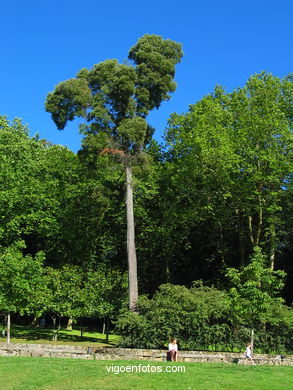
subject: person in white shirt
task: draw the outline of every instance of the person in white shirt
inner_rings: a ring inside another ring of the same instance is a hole
[[[245,364],[247,363],[247,359],[249,359],[253,365],[254,363],[254,359],[253,361],[252,355],[251,344],[248,344],[245,351],[245,355],[246,361],[245,359]]]
[[[178,357],[178,349],[177,342],[176,338],[171,338],[168,348],[169,353],[171,358],[171,361],[177,361]]]

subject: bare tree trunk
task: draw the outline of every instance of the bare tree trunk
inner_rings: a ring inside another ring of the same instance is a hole
[[[11,320],[11,316],[9,312],[7,315],[7,344],[10,344],[10,336]]]
[[[108,317],[106,319],[106,339],[105,341],[108,345],[109,341],[109,337],[110,325],[110,321]]]
[[[52,316],[53,326],[53,332],[52,341],[57,341],[58,337],[58,328],[56,326],[56,317],[54,316]]]
[[[126,162],[125,169],[126,167],[126,201],[127,223],[127,244],[128,266],[129,290],[129,309],[136,312],[136,304],[138,297],[137,267],[136,251],[135,244],[135,229],[134,222],[133,199],[133,192],[132,173],[132,169],[130,165]]]
[[[274,270],[275,264],[275,250],[272,250],[270,254],[270,260],[269,258],[270,264],[270,269],[273,270]]]
[[[261,190],[261,189],[260,185],[258,189],[259,191],[259,205],[258,222],[257,230],[256,234],[255,245],[259,245],[262,228],[263,220],[263,202],[260,194]]]
[[[32,325],[35,329],[38,325],[37,322],[37,319],[35,315],[31,323],[31,327]]]
[[[67,325],[66,330],[72,330],[73,319],[71,318],[69,318],[68,321]]]
[[[252,225],[253,220],[252,216],[248,216],[248,223],[250,239],[252,246],[254,247],[259,245],[262,228],[263,220],[263,210],[261,206],[260,206],[259,210],[257,226],[254,234],[253,223]]]
[[[55,331],[56,327],[56,317],[55,316],[51,316],[53,324],[53,328]]]
[[[270,256],[269,260],[270,264],[270,269],[274,271],[275,261],[276,241],[276,234],[275,225],[272,223],[270,227]]]
[[[252,219],[252,215],[251,217],[249,214],[248,219],[249,235],[252,246],[254,247],[254,239],[253,234]]]

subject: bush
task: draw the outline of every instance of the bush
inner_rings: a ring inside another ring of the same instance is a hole
[[[180,348],[185,350],[242,351],[250,339],[251,329],[247,323],[236,323],[231,307],[231,303],[228,293],[216,289],[212,287],[206,287],[198,282],[190,289],[184,286],[165,284],[161,286],[152,299],[143,296],[138,299],[138,314],[126,310],[121,313],[116,323],[116,330],[122,337],[121,346],[136,348],[164,348],[171,337],[177,337]],[[293,334],[292,327],[292,310],[284,305],[278,305],[270,311],[270,316],[265,323],[259,324],[259,328],[255,330],[255,346],[258,351],[269,352],[288,353],[292,347],[292,338]]]
[[[222,340],[227,331],[227,326],[223,321],[227,315],[228,306],[226,300],[226,294],[215,289],[201,286],[195,286],[189,289],[184,286],[166,284],[159,287],[158,291],[151,300],[144,296],[139,298],[138,305],[139,314],[125,311],[120,315],[116,324],[117,331],[122,335],[122,345],[126,347],[145,348],[162,348],[171,337],[175,337],[179,340],[181,348],[189,349],[200,348],[208,348],[210,344],[215,341]]]

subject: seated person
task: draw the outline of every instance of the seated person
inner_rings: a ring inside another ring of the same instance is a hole
[[[177,342],[176,338],[171,338],[168,348],[169,354],[172,362],[173,361],[177,361],[178,355],[178,349]]]

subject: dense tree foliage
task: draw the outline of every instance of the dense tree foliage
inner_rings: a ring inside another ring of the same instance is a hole
[[[18,242],[8,248],[1,250],[0,255],[0,308],[6,314],[8,319],[7,324],[7,343],[10,343],[10,317],[12,313],[29,314],[41,314],[43,310],[43,305],[46,295],[43,288],[43,267],[44,253],[38,252],[34,258],[30,255],[23,256],[22,251],[24,244],[23,242]]]
[[[169,121],[164,146],[151,140],[151,128],[144,127],[148,111],[158,106],[174,89],[172,70],[164,60],[169,43],[174,66],[173,49],[180,47],[161,40],[147,36],[130,50],[130,58],[136,65],[121,65],[111,60],[97,65],[90,71],[82,70],[75,79],[60,84],[48,97],[47,104],[56,104],[56,122],[60,128],[77,115],[85,115],[84,140],[81,151],[75,154],[66,148],[29,135],[28,129],[17,119],[10,123],[6,117],[0,117],[0,312],[49,316],[55,319],[65,317],[82,322],[83,318],[97,318],[116,321],[120,309],[125,306],[126,276],[128,268],[125,210],[125,167],[129,162],[133,176],[131,181],[136,219],[136,247],[139,258],[138,279],[142,295],[138,302],[139,315],[123,310],[116,325],[123,336],[123,344],[130,346],[162,346],[170,336],[177,336],[183,348],[230,349],[234,346],[241,346],[249,340],[251,329],[255,329],[255,344],[261,343],[266,350],[289,350],[292,342],[292,297],[293,255],[292,150],[292,77],[281,79],[265,73],[252,76],[244,87],[228,94],[220,85],[210,94],[191,106],[186,114],[173,114]],[[152,60],[141,56],[149,51],[147,42],[163,51],[153,56],[162,60],[170,76],[156,74],[156,67],[149,69],[143,62]],[[148,94],[142,85],[155,80],[160,94]],[[119,80],[127,81],[118,107]],[[69,106],[59,103],[66,94]]]
[[[165,214],[166,224],[174,233],[174,262],[178,258],[185,258],[185,267],[175,265],[177,273],[188,272],[182,275],[183,281],[189,275],[192,280],[199,278],[214,280],[220,278],[215,271],[220,271],[231,265],[239,267],[246,265],[254,247],[261,246],[267,255],[268,262],[271,268],[279,267],[277,259],[283,250],[283,227],[285,222],[282,216],[284,204],[292,177],[292,119],[289,102],[292,97],[292,83],[287,78],[281,80],[269,74],[262,73],[251,77],[244,88],[240,88],[232,93],[225,93],[221,87],[216,87],[215,91],[190,107],[189,112],[183,115],[174,114],[171,118],[166,136],[167,145],[166,174],[166,197],[172,205]]]
[[[96,253],[96,245],[99,226],[109,202],[108,197],[112,195],[105,190],[101,181],[105,181],[103,174],[104,170],[103,161],[97,168],[97,173],[95,177],[90,177],[87,172],[79,162],[77,156],[66,148],[58,145],[52,145],[47,142],[36,137],[29,137],[27,129],[18,119],[11,123],[4,117],[0,117],[0,201],[1,214],[0,229],[0,247],[7,247],[19,240],[24,240],[26,247],[25,251],[33,255],[40,250],[45,251],[48,264],[58,265],[62,263],[75,262],[82,263],[90,260]]]
[[[108,320],[113,319],[126,302],[127,280],[126,275],[115,269],[109,269],[101,263],[94,271],[89,269],[83,269],[79,266],[67,264],[60,268],[45,267],[44,272],[43,283],[47,293],[44,303],[43,311],[51,315],[56,331],[60,330],[61,317],[67,317],[74,321],[79,319],[82,324],[83,318],[102,318]],[[59,325],[57,329],[57,318],[59,318]],[[55,334],[55,341],[57,338],[57,331]]]

